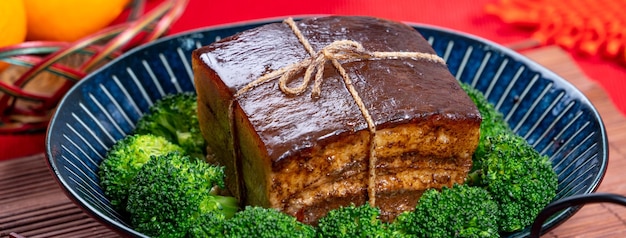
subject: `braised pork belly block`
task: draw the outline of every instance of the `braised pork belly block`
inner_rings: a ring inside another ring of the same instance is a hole
[[[481,117],[476,107],[425,39],[414,29],[404,24],[370,17],[329,16],[266,25],[240,33],[194,51],[192,61],[198,98],[198,111],[202,131],[217,162],[226,168],[228,190],[244,204],[276,208],[312,225],[330,210],[347,205],[368,203],[381,208],[385,220],[391,220],[402,211],[413,209],[424,190],[463,182],[472,164],[471,158],[478,142]],[[313,78],[318,70],[321,76],[317,82],[304,83],[306,68],[312,64]],[[301,85],[302,92],[287,92]],[[386,52],[381,56],[362,52]],[[302,65],[300,70],[288,71]],[[281,77],[286,85],[280,86]]]

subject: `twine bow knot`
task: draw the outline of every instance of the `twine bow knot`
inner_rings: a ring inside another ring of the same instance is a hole
[[[280,90],[284,93],[290,95],[298,95],[305,92],[311,81],[314,77],[314,85],[312,91],[312,97],[319,97],[321,93],[321,86],[323,79],[323,73],[327,61],[364,59],[372,57],[359,42],[348,40],[340,40],[331,43],[316,53],[311,49],[309,52],[311,56],[303,60],[271,72],[266,74],[251,82],[239,90],[235,96],[238,96],[261,84],[271,81],[277,78]],[[302,73],[300,72],[305,71],[303,80],[298,86],[289,86],[288,84],[295,79],[297,74]],[[310,46],[307,41],[304,47],[308,50]]]
[[[325,47],[317,53],[309,58],[285,68],[286,72],[279,78],[279,87],[282,92],[291,95],[299,95],[305,91],[310,83],[312,78],[314,78],[314,85],[312,91],[311,96],[315,98],[319,97],[321,93],[321,87],[325,66],[328,61],[364,59],[370,56],[360,43],[350,40],[339,40],[332,43]],[[295,75],[303,71],[305,70],[303,81],[299,86],[293,87],[287,85],[293,80]],[[267,75],[263,77],[271,77],[275,75]]]

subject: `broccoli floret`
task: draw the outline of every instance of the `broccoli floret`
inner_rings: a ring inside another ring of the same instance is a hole
[[[311,226],[298,222],[295,217],[290,216],[275,209],[255,206],[247,206],[244,210],[237,213],[230,219],[226,220],[225,227],[227,237],[247,237],[270,238],[293,237],[315,237],[316,233],[315,229]]]
[[[374,238],[391,237],[391,235],[387,229],[386,224],[379,219],[380,215],[380,209],[376,207],[372,207],[368,203],[358,206],[353,205],[342,207],[329,211],[329,213],[318,221],[318,233],[320,237],[346,237],[367,237]]]
[[[459,83],[463,89],[476,105],[480,114],[481,114],[482,120],[480,127],[480,136],[479,143],[475,151],[474,158],[474,168],[481,164],[481,158],[484,151],[484,142],[486,137],[493,136],[504,133],[512,133],[512,132],[508,124],[504,119],[504,115],[495,109],[494,105],[489,102],[482,92],[465,83]]]
[[[225,238],[225,218],[224,214],[215,212],[210,212],[199,215],[201,216],[190,226],[188,237],[195,238],[204,238],[208,237],[219,238]]]
[[[99,172],[100,183],[106,196],[110,199],[111,205],[119,211],[124,211],[128,195],[129,188],[137,172],[153,155],[161,155],[176,151],[183,152],[182,148],[170,142],[163,137],[152,135],[130,135],[115,143],[99,166]]]
[[[407,211],[398,216],[390,229],[397,233],[418,237],[498,237],[498,206],[487,191],[482,188],[456,184],[451,188],[443,187],[441,191],[434,189],[427,190],[420,198],[414,211]]]
[[[217,194],[216,187],[224,187],[224,176],[223,167],[214,166],[202,161],[175,152],[164,155],[152,157],[139,171],[130,187],[127,209],[130,215],[131,223],[138,231],[151,236],[168,237],[186,237],[198,223],[203,221],[203,214],[213,212],[222,214],[215,217],[227,219],[233,216],[238,210],[237,200],[233,197],[221,196]]]
[[[197,97],[196,93],[187,92],[167,95],[156,102],[138,121],[136,126],[135,133],[140,134],[154,134],[164,137],[173,143],[180,146],[191,156],[200,159],[205,159],[205,154],[206,142],[200,130],[197,112]]]
[[[500,207],[499,224],[501,231],[508,232],[520,230],[531,224],[538,213],[555,197],[558,185],[558,178],[549,161],[547,156],[542,156],[523,138],[512,133],[507,133],[485,138],[485,153],[481,159],[482,163],[480,168],[470,174],[472,185],[481,186],[487,189]]]

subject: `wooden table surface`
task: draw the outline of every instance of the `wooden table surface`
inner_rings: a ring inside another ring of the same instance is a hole
[[[117,234],[87,215],[70,200],[56,183],[48,168],[43,154],[0,162],[0,237],[117,237]],[[599,111],[607,129],[609,138],[610,158],[608,169],[598,191],[622,194],[626,194],[626,177],[621,169],[626,167],[626,121],[623,115],[618,112],[602,88],[585,77],[565,52],[556,47],[545,47],[523,52],[524,54],[542,64],[573,83],[589,98]],[[592,204],[584,207],[567,221],[543,236],[545,237],[626,237],[626,208],[617,205],[605,204]]]

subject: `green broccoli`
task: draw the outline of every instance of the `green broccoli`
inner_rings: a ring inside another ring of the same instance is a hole
[[[380,213],[380,209],[376,207],[372,207],[368,203],[358,206],[353,205],[342,207],[329,211],[329,213],[318,221],[318,233],[320,237],[335,237],[339,238],[356,237],[368,237],[373,238],[392,237],[387,229],[386,224],[379,219]]]
[[[486,138],[484,142],[485,148],[481,166],[470,174],[469,181],[473,186],[480,186],[486,188],[500,207],[499,223],[500,231],[507,232],[517,231],[531,224],[538,213],[555,197],[558,185],[558,178],[549,161],[547,156],[542,156],[523,138],[512,133],[506,133]]]
[[[138,121],[136,126],[135,133],[140,134],[154,134],[164,137],[173,143],[182,147],[190,156],[200,159],[204,159],[206,154],[206,142],[200,130],[197,112],[197,97],[195,93],[189,92],[166,95],[149,108],[149,112],[143,115]]]
[[[238,210],[237,200],[233,197],[221,196],[217,194],[216,187],[223,188],[224,184],[223,180],[224,176],[223,168],[211,165],[203,161],[194,159],[176,152],[153,157],[140,169],[130,187],[127,209],[130,215],[131,223],[136,230],[151,236],[168,237],[183,237],[189,235],[198,224],[206,219],[202,214],[209,213],[219,213],[223,215],[216,215],[217,219],[221,217],[227,219],[235,214]]]
[[[413,237],[498,237],[498,206],[487,191],[482,188],[456,184],[451,188],[443,187],[441,191],[434,189],[427,190],[420,198],[417,206],[414,211],[407,211],[398,216],[390,228],[394,233],[407,235]]]
[[[496,200],[500,207],[499,231],[510,232],[519,230],[530,224],[539,211],[554,198],[558,185],[557,176],[547,158],[541,155],[521,137],[514,133],[504,119],[503,115],[487,100],[481,92],[464,83],[460,84],[477,106],[483,120],[480,127],[480,140],[473,157],[473,166],[467,181],[470,185],[485,187]]]
[[[202,238],[209,237],[218,238],[222,238],[226,237],[225,232],[225,217],[223,213],[214,212],[210,212],[201,214],[194,223],[190,226],[188,235],[187,236],[191,238]]]
[[[247,206],[244,210],[237,213],[230,219],[228,219],[224,225],[225,229],[225,233],[227,237],[248,237],[269,238],[292,237],[315,237],[316,233],[315,229],[311,226],[298,222],[295,217],[290,216],[275,209],[252,206]]]
[[[460,85],[476,105],[481,115],[482,119],[480,127],[480,136],[479,143],[475,151],[474,158],[474,167],[477,167],[481,162],[480,158],[484,151],[484,142],[486,137],[488,137],[504,133],[513,133],[505,119],[504,118],[503,114],[495,109],[494,105],[489,102],[482,92],[465,83],[460,82]]]
[[[105,195],[110,199],[111,205],[120,211],[124,211],[128,195],[129,188],[135,175],[146,162],[154,155],[161,155],[176,151],[183,152],[182,148],[170,142],[163,137],[152,135],[130,135],[115,143],[99,166],[99,172],[100,183]]]

